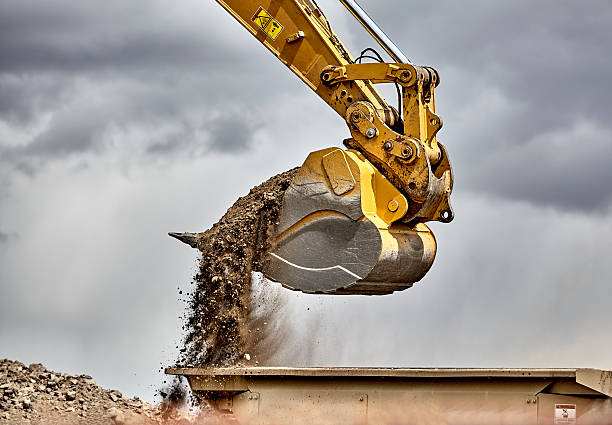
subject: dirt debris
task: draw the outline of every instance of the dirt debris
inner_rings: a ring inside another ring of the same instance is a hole
[[[260,299],[255,307],[251,294],[252,272],[261,271],[263,258],[279,214],[283,196],[297,172],[297,168],[275,176],[255,187],[245,196],[238,199],[220,220],[209,229],[197,235],[197,246],[202,255],[199,271],[194,279],[194,287],[188,302],[188,311],[184,328],[186,335],[178,362],[180,366],[204,367],[209,366],[230,366],[238,364],[260,364],[268,359],[272,353],[268,346],[264,351],[261,343],[266,337],[266,326],[272,319],[266,320],[262,311],[272,316],[275,310],[274,302],[268,301],[269,308],[262,308]],[[258,314],[251,314],[256,309]]]
[[[97,385],[92,377],[85,375],[72,375],[50,371],[41,364],[32,364],[27,366],[19,362],[0,358],[0,424],[20,425],[25,424],[60,424],[157,425],[164,424],[173,425],[198,423],[199,424],[216,424],[215,418],[205,411],[202,415],[192,415],[163,403],[155,405],[141,400],[137,397],[129,398],[116,390],[108,390]]]

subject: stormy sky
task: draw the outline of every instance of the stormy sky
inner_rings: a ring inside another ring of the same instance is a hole
[[[162,377],[158,369],[174,360],[181,336],[182,292],[188,290],[197,265],[195,252],[165,235],[167,231],[203,230],[213,224],[235,199],[269,176],[301,164],[309,151],[339,145],[350,134],[343,121],[212,0],[109,0],[102,2],[67,0],[0,0],[0,357],[42,363],[55,370],[93,375],[100,384],[150,399]],[[528,367],[612,367],[612,119],[612,29],[612,7],[608,1],[455,1],[419,2],[361,0],[361,4],[415,63],[435,66],[442,76],[436,106],[445,123],[439,137],[449,150],[456,178],[452,200],[456,218],[451,224],[432,224],[440,248],[431,272],[411,290],[385,297],[321,297],[287,293],[287,324],[293,331],[277,362],[289,365]],[[319,0],[339,36],[354,54],[375,44],[337,1]]]

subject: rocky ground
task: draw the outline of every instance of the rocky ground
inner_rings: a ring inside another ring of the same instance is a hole
[[[273,340],[281,335],[276,299],[269,287],[252,292],[253,273],[261,270],[263,258],[278,217],[284,193],[298,170],[294,169],[273,177],[250,191],[247,195],[237,200],[213,227],[197,235],[197,247],[202,255],[199,270],[189,297],[184,328],[186,337],[178,362],[179,366],[227,366],[239,364],[262,364],[274,353]],[[0,361],[0,424],[114,424],[216,424],[219,420],[206,408],[186,410],[181,403],[185,397],[176,397],[176,391],[160,392],[166,401],[156,405],[134,398],[125,397],[118,391],[101,388],[90,376],[80,375],[76,376],[50,371],[40,364],[25,365],[16,361],[4,359]]]
[[[85,375],[71,375],[50,371],[40,364],[25,365],[19,362],[2,359],[0,363],[0,424],[14,425],[37,424],[93,424],[124,425],[190,424],[194,423],[205,424],[214,424],[217,420],[208,412],[202,412],[198,415],[189,413],[168,402],[154,405],[135,398],[124,397],[119,391],[105,389],[96,384],[92,377]]]

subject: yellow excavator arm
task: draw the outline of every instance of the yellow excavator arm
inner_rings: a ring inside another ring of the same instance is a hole
[[[344,118],[348,107],[355,101],[367,101],[384,115],[391,113],[389,106],[371,83],[367,81],[358,81],[354,83],[340,83],[342,96],[336,98],[337,90],[323,83],[321,76],[322,70],[330,66],[337,67],[354,63],[354,59],[335,34],[322,11],[309,0],[294,0],[282,1],[266,0],[262,1],[242,0],[217,0],[225,9],[271,52],[327,103]]]
[[[311,153],[285,193],[279,219],[263,270],[265,276],[291,289],[309,293],[344,294],[384,294],[408,288],[427,273],[435,258],[436,240],[425,222],[432,221],[450,222],[454,217],[449,201],[453,181],[452,172],[446,149],[435,138],[443,123],[435,111],[435,88],[440,80],[434,68],[411,65],[399,50],[365,13],[354,0],[340,0],[396,62],[361,63],[364,54],[355,59],[334,33],[326,17],[314,0],[217,0],[229,13],[345,120],[352,136],[343,141],[348,149],[330,148]],[[394,83],[401,91],[401,112],[390,106],[374,86],[380,83]],[[190,234],[171,234],[184,241],[192,240]]]

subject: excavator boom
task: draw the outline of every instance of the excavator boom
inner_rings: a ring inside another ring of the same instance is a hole
[[[344,95],[336,100],[336,90],[324,84],[321,79],[321,71],[328,66],[341,66],[354,63],[354,59],[333,31],[331,26],[322,11],[311,0],[266,0],[262,1],[244,0],[216,0],[223,7],[273,54],[292,71],[343,118],[348,107],[355,101],[367,101],[383,114],[391,114],[390,108],[371,82],[361,81],[351,84],[342,84],[340,92],[344,91]]]
[[[217,0],[231,15],[345,120],[351,134],[343,143],[348,149],[330,148],[310,153],[284,195],[280,215],[264,265],[264,275],[288,288],[309,293],[342,294],[385,294],[408,288],[427,273],[435,258],[436,240],[425,222],[432,221],[450,222],[454,217],[449,201],[453,179],[446,148],[436,139],[443,122],[435,111],[435,88],[439,82],[438,73],[432,68],[413,65],[353,0],[340,0],[383,48],[396,62],[363,63],[364,53],[355,59],[336,35],[325,15],[314,0]],[[390,107],[374,85],[382,83],[393,83],[401,92],[400,110]],[[197,234],[170,234],[192,246],[197,246]]]

